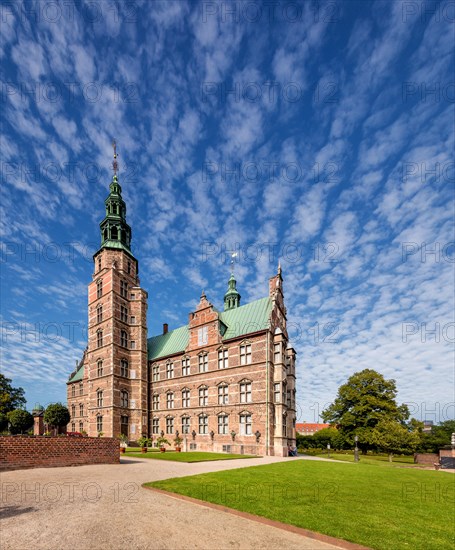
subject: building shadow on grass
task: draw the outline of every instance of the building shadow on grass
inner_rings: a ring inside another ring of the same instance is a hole
[[[24,507],[16,506],[10,505],[12,506],[6,506],[2,508],[0,508],[0,519],[4,519],[31,512],[35,511],[37,509],[33,507]]]

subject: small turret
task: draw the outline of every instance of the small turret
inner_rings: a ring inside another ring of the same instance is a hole
[[[224,297],[224,310],[227,311],[231,309],[236,308],[240,306],[240,301],[241,297],[239,293],[236,288],[236,280],[232,272],[228,282],[228,289]]]

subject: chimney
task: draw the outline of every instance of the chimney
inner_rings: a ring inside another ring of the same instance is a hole
[[[168,333],[168,325],[169,324],[165,323],[163,325],[163,335]]]

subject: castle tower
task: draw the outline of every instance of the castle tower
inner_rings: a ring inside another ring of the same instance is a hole
[[[117,175],[117,155],[114,141],[114,174],[109,188],[110,192],[105,202],[106,215],[100,224],[101,236],[101,247],[94,255],[94,274],[88,288],[88,346],[86,362],[88,390],[88,435],[95,436],[102,432],[105,436],[114,437],[122,433],[134,441],[142,434],[148,434],[148,413],[147,390],[148,380],[147,357],[147,292],[140,287],[138,262],[130,250],[131,229],[126,220],[126,207]]]

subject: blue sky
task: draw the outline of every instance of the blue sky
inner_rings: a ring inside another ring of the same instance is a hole
[[[123,2],[120,9],[114,2],[42,2],[2,5],[1,75],[2,79],[2,216],[2,371],[25,389],[29,405],[65,399],[65,383],[86,344],[87,286],[92,274],[91,256],[99,245],[99,228],[111,176],[112,138],[117,140],[123,193],[133,234],[132,250],[140,262],[141,285],[149,292],[149,334],[157,334],[164,321],[174,328],[185,323],[203,288],[214,305],[221,307],[229,273],[229,252],[237,252],[236,276],[243,303],[267,295],[267,282],[281,260],[291,339],[298,353],[298,421],[317,422],[317,413],[335,397],[337,387],[356,371],[370,367],[397,381],[400,402],[407,402],[416,418],[440,421],[454,417],[453,318],[454,231],[453,220],[454,63],[453,2],[277,2],[274,8],[259,2]]]

